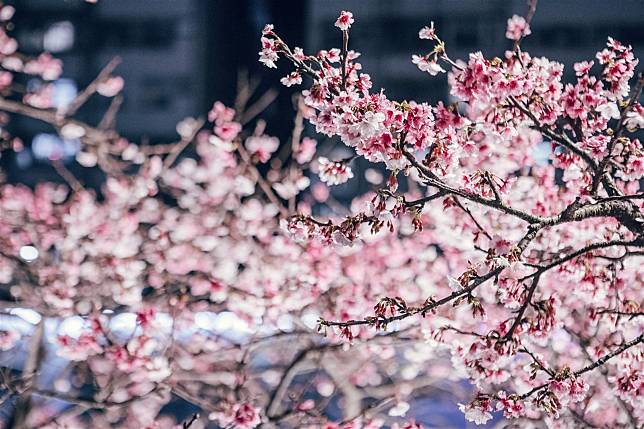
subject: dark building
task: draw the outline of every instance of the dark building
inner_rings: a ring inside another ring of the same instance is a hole
[[[15,22],[16,34],[22,50],[31,53],[47,50],[64,62],[63,82],[57,82],[60,94],[57,101],[62,103],[79,88],[90,82],[113,57],[118,56],[123,60],[115,73],[125,78],[124,100],[118,119],[119,131],[134,138],[146,135],[153,137],[167,137],[174,133],[174,124],[188,115],[196,115],[206,107],[206,32],[204,15],[206,3],[196,0],[175,1],[169,0],[136,1],[112,0],[92,4],[82,1],[24,0],[16,3],[17,13]],[[90,122],[97,120],[102,106],[95,101],[79,113]]]
[[[80,90],[90,83],[110,60],[118,56],[122,60],[114,74],[124,77],[123,102],[118,113],[116,128],[122,135],[135,142],[166,143],[177,139],[176,124],[187,116],[204,116],[215,99],[232,105],[236,93],[238,74],[245,72],[262,80],[258,93],[278,86],[282,71],[265,73],[257,59],[261,29],[267,21],[278,22],[286,33],[302,42],[304,2],[294,2],[288,15],[278,13],[283,2],[252,0],[235,2],[220,0],[116,0],[92,2],[81,0],[19,0],[14,2],[16,9],[13,36],[17,38],[22,52],[33,55],[47,50],[64,62],[63,76],[54,83],[54,103],[56,108],[69,103]],[[23,139],[28,149],[16,154],[8,154],[0,161],[10,180],[34,185],[37,181],[58,179],[48,161],[52,153],[61,153],[69,168],[87,184],[98,185],[101,176],[89,169],[83,169],[73,161],[79,143],[60,138],[51,127],[38,121],[16,117],[11,123],[11,133]],[[293,89],[282,93],[266,113],[271,118],[269,131],[285,138],[291,125]],[[95,95],[78,113],[78,118],[96,125],[110,104],[107,98]],[[27,86],[41,84],[36,78],[25,82]]]

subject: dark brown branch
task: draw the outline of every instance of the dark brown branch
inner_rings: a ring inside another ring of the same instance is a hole
[[[603,177],[604,177],[606,168],[612,159],[612,152],[617,142],[623,134],[624,128],[624,123],[628,113],[639,99],[644,85],[644,76],[640,73],[635,87],[626,107],[621,112],[620,117],[607,148],[607,152],[603,159],[599,163],[595,176],[593,177],[592,192],[595,196],[600,182]]]
[[[443,191],[439,191],[433,194],[416,200],[408,201],[404,201],[404,205],[407,207],[411,207],[419,205],[423,205],[428,202],[437,199],[446,195],[447,194]]]
[[[82,191],[84,188],[80,181],[70,172],[60,160],[56,160],[51,163],[53,167],[61,178],[70,186],[73,191],[77,193]]]
[[[311,354],[319,352],[326,349],[330,349],[342,347],[342,344],[321,344],[302,349],[298,352],[283,372],[279,382],[275,389],[271,393],[267,406],[265,407],[267,416],[270,420],[280,420],[288,412],[277,415],[275,414],[285,393],[288,386],[292,380],[292,375],[301,362],[302,362]]]
[[[109,107],[98,124],[98,128],[102,130],[106,130],[114,127],[116,120],[116,116],[124,100],[123,96],[119,94],[118,96],[113,97]]]
[[[460,201],[456,198],[454,198],[454,200],[457,206],[466,213],[469,217],[474,223],[478,229],[480,231],[490,240],[492,240],[492,236],[485,230],[473,215],[470,209],[462,205]]]
[[[403,154],[418,171],[423,176],[426,183],[439,189],[447,193],[456,195],[503,212],[512,215],[532,224],[541,222],[542,218],[530,214],[508,206],[500,201],[492,200],[473,194],[454,188],[441,181],[427,168],[418,162],[414,156],[406,150],[403,150]]]
[[[346,89],[347,74],[346,67],[347,69],[348,53],[348,48],[349,34],[348,30],[342,30],[343,41],[341,51],[341,70],[342,86],[342,90]]]
[[[279,198],[275,194],[271,188],[270,184],[265,180],[257,168],[253,163],[250,156],[240,141],[237,145],[237,150],[242,160],[257,182],[260,188],[266,196],[278,209],[281,215],[285,217],[288,216],[288,211],[281,202]]]
[[[529,355],[532,359],[535,364],[542,370],[552,377],[556,376],[555,375],[554,371],[548,368],[530,351],[526,348],[525,347],[520,349],[519,348],[518,352],[524,353]]]
[[[583,338],[577,333],[571,330],[566,329],[567,332],[577,338],[578,338],[581,348],[581,349],[588,360],[592,362],[592,358],[587,349],[589,343],[588,339]],[[628,406],[623,399],[616,395],[615,398],[621,407],[627,415],[633,427],[637,426],[633,415],[631,411]],[[607,369],[604,367],[600,368],[600,372],[604,378],[607,384],[610,385]]]
[[[369,318],[358,320],[350,320],[345,322],[320,320],[319,322],[320,326],[333,327],[331,326],[342,327],[347,327],[361,325],[373,325],[377,324],[385,326],[392,322],[404,319],[419,314],[425,314],[433,310],[438,307],[470,293],[479,286],[488,280],[499,275],[504,268],[503,266],[499,266],[486,274],[473,279],[470,285],[447,296],[437,301],[433,300],[420,307],[412,308],[408,311],[394,316],[386,317],[382,316]],[[538,225],[530,225],[527,232],[515,247],[518,254],[521,254],[527,247],[530,242],[535,239],[539,231]]]
[[[244,125],[248,124],[251,120],[258,116],[261,112],[265,111],[268,106],[274,102],[278,95],[277,91],[272,89],[267,91],[254,103],[244,111],[240,119],[240,123]]]
[[[644,231],[644,216],[635,205],[628,201],[615,200],[594,203],[566,209],[557,215],[543,219],[545,226],[552,226],[566,222],[575,222],[595,217],[612,217],[617,219],[627,228],[637,235],[641,235]]]
[[[83,142],[95,145],[110,140],[114,139],[118,136],[116,132],[111,130],[102,130],[91,126],[85,123],[71,119],[66,119],[59,115],[54,110],[48,109],[40,109],[25,105],[21,103],[0,97],[0,110],[21,115],[42,121],[51,125],[58,129],[67,124],[72,124],[82,128],[86,132],[82,138]]]
[[[575,372],[574,373],[575,376],[580,376],[601,366],[608,362],[611,359],[632,347],[644,342],[644,335],[640,335],[640,336],[630,341],[623,344],[613,351],[603,356],[590,364]],[[533,394],[545,388],[550,384],[545,383],[535,387],[529,391],[519,396],[520,399],[525,399],[529,397]]]
[[[511,105],[517,108],[533,122],[535,128],[551,140],[566,148],[583,159],[590,167],[593,171],[597,171],[597,164],[591,156],[574,144],[568,137],[563,134],[557,134],[547,126],[540,123],[540,122],[529,108],[512,96],[511,95],[508,99]]]
[[[510,328],[506,334],[503,338],[503,341],[508,341],[512,339],[514,332],[521,323],[525,312],[527,308],[531,303],[533,296],[538,284],[542,271],[538,271],[534,276],[526,298],[522,304],[517,315],[514,320]]]
[[[19,429],[27,428],[27,422],[31,407],[31,397],[32,393],[37,387],[37,382],[38,368],[40,364],[43,344],[44,328],[45,323],[42,318],[34,329],[28,343],[27,356],[23,368],[21,377],[25,387],[20,391],[16,406],[16,413],[14,423],[15,427]]]
[[[76,397],[76,396],[66,394],[47,390],[34,390],[33,394],[47,398],[55,399],[70,403],[79,405],[89,409],[99,409],[118,408],[126,406],[138,400],[142,400],[142,397],[134,395],[126,400],[120,402],[110,401],[98,401],[90,399]],[[146,395],[148,396],[160,390],[158,386]]]
[[[191,427],[189,426],[192,426],[200,416],[198,413],[194,413],[194,414],[182,423],[182,429],[187,429]]]
[[[623,344],[618,348],[612,352],[608,353],[589,365],[575,372],[575,375],[578,376],[595,369],[605,364],[609,360],[625,351],[630,348],[644,342],[644,335],[640,335],[640,336],[630,341]]]
[[[373,325],[377,324],[385,326],[393,322],[405,319],[418,314],[424,314],[430,312],[438,307],[450,302],[460,297],[468,294],[486,281],[494,277],[500,273],[502,269],[498,268],[485,275],[477,278],[468,286],[456,291],[449,295],[444,297],[437,301],[433,301],[423,306],[411,309],[407,312],[388,317],[382,316],[375,317],[358,320],[351,320],[344,322],[320,320],[320,325],[330,327],[334,326],[341,327],[348,327],[362,325]]]
[[[637,193],[639,194],[625,195],[620,195],[603,198],[598,201],[602,202],[620,200],[627,200],[644,199],[644,193]]]
[[[539,266],[540,273],[551,269],[555,267],[594,250],[615,246],[644,246],[644,242],[640,240],[629,241],[621,240],[615,240],[613,241],[595,243],[588,245],[580,249],[565,256],[552,261],[545,265]]]
[[[490,173],[486,171],[483,175],[484,178],[490,187],[496,200],[497,201],[502,203],[502,199],[499,190],[498,190]]]
[[[598,315],[602,315],[606,314],[610,315],[623,316],[627,317],[631,319],[639,317],[644,317],[644,312],[632,312],[615,310],[607,309],[602,309],[604,310],[597,311],[596,314]]]

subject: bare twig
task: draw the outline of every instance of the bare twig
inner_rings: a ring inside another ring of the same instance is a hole
[[[115,127],[116,116],[124,100],[122,95],[118,95],[112,98],[110,105],[107,111],[106,111],[98,125],[98,129],[105,130]]]
[[[198,413],[195,413],[182,423],[182,427],[183,429],[187,429],[195,423],[199,417],[200,417]]]
[[[87,101],[97,90],[99,85],[107,79],[116,67],[120,64],[121,60],[119,57],[114,57],[101,71],[95,79],[77,95],[62,113],[65,116],[73,116]]]
[[[284,206],[280,200],[275,194],[268,183],[263,177],[257,168],[252,162],[251,158],[241,142],[237,146],[237,150],[239,153],[242,160],[257,182],[260,188],[270,201],[272,203],[278,208],[282,216],[288,216],[288,210]]]
[[[241,117],[240,122],[243,126],[247,124],[262,112],[265,111],[268,106],[274,102],[278,95],[278,91],[272,89],[265,92],[258,100],[245,110]]]
[[[204,119],[200,118],[192,125],[192,129],[189,135],[184,136],[179,143],[175,144],[172,149],[164,160],[163,165],[165,169],[170,168],[178,157],[188,145],[194,141],[194,139],[205,123]]]
[[[80,181],[70,172],[60,160],[55,160],[51,162],[53,167],[56,171],[65,181],[72,189],[76,193],[80,192],[84,190],[84,188]]]

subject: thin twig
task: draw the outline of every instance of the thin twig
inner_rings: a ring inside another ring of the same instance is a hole
[[[263,177],[257,168],[252,162],[251,158],[241,142],[237,146],[237,151],[239,152],[241,159],[254,177],[263,192],[267,197],[278,209],[281,215],[285,217],[288,216],[288,211],[281,202],[279,198],[275,194],[270,186]]]
[[[112,98],[110,105],[98,125],[98,128],[102,130],[106,130],[114,127],[116,119],[116,116],[124,100],[123,96],[120,94]]]
[[[119,57],[114,57],[101,71],[93,81],[80,93],[76,97],[67,107],[62,113],[65,116],[73,116],[79,108],[83,106],[87,101],[97,90],[99,85],[105,81],[116,67],[120,64],[121,60]]]
[[[590,364],[575,372],[574,373],[575,376],[579,376],[585,373],[593,370],[605,364],[611,359],[632,347],[644,342],[644,335],[640,335],[640,336],[630,341],[623,344],[613,351],[603,356]],[[544,383],[519,396],[519,399],[525,399],[529,397],[533,394],[545,388],[550,384]]]
[[[170,168],[178,157],[183,151],[194,139],[203,126],[205,122],[204,118],[199,118],[193,125],[190,134],[186,136],[182,137],[181,141],[173,147],[171,151],[165,159],[163,165],[165,169]]]
[[[80,181],[70,172],[60,160],[53,160],[51,164],[56,171],[72,189],[76,194],[84,190],[84,188]]]
[[[253,119],[261,113],[266,110],[267,107],[274,102],[278,95],[277,91],[272,89],[267,91],[254,103],[246,110],[241,117],[240,122],[242,125],[246,125]]]

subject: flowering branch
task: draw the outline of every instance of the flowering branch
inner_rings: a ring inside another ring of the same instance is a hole
[[[580,376],[605,364],[611,359],[619,355],[625,351],[644,342],[644,334],[639,336],[630,341],[626,342],[616,349],[609,353],[604,355],[590,364],[574,372],[574,376]],[[519,396],[520,399],[525,399],[542,390],[548,387],[549,383],[544,383]]]

